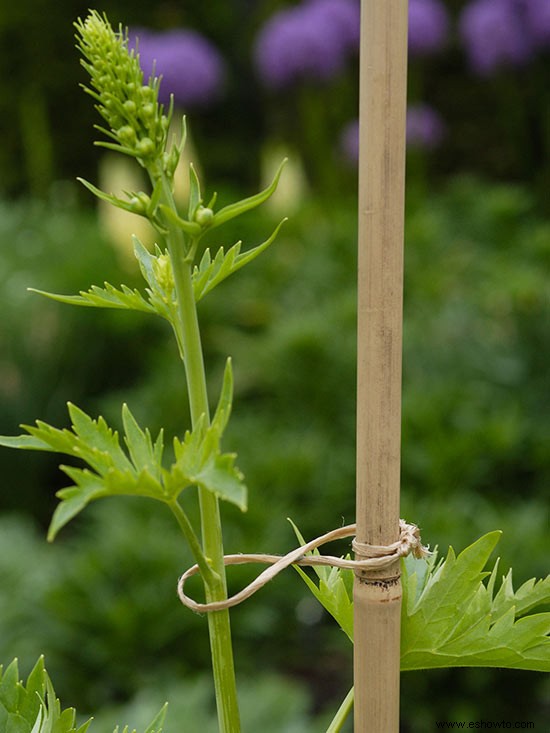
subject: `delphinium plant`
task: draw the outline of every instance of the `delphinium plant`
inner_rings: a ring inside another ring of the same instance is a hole
[[[251,197],[216,209],[216,196],[204,200],[196,170],[190,165],[190,196],[184,213],[173,198],[174,176],[185,142],[185,121],[180,139],[167,139],[174,105],[165,108],[158,101],[160,80],[153,76],[145,83],[137,52],[131,49],[127,33],[113,30],[106,17],[94,12],[76,24],[78,43],[92,85],[87,89],[106,125],[97,128],[109,139],[98,144],[136,159],[149,176],[150,191],[131,191],[122,199],[82,181],[93,194],[115,206],[142,216],[153,225],[161,243],[151,253],[134,237],[134,251],[147,286],[144,291],[106,283],[74,296],[44,294],[56,300],[87,307],[129,309],[159,316],[170,324],[183,365],[191,416],[182,419],[182,433],[173,439],[173,460],[165,460],[163,431],[153,438],[149,430],[139,425],[127,405],[122,406],[123,441],[102,417],[95,419],[70,403],[71,428],[58,429],[39,420],[20,437],[2,437],[0,443],[8,447],[64,453],[83,462],[85,467],[60,466],[72,484],[58,492],[60,502],[53,515],[48,535],[50,540],[91,502],[107,496],[125,495],[154,499],[168,507],[188,545],[201,575],[207,603],[222,603],[228,599],[219,500],[247,509],[247,490],[232,453],[222,452],[221,441],[232,409],[233,383],[231,360],[227,361],[217,401],[208,396],[196,303],[226,279],[273,244],[281,225],[261,244],[242,252],[240,243],[213,253],[204,244],[204,235],[265,202],[276,189],[282,169],[266,189]],[[483,571],[500,533],[492,531],[456,556],[451,548],[445,560],[408,557],[402,561],[403,593],[401,668],[407,670],[455,666],[491,666],[550,671],[550,613],[533,613],[534,609],[550,601],[550,580],[529,581],[514,592],[510,573],[496,590],[497,566],[490,574]],[[19,680],[15,661],[0,673],[0,731],[19,733],[85,733],[89,722],[76,729],[74,710],[62,711],[40,659],[24,686]],[[240,726],[228,609],[207,613],[220,733],[239,733]],[[353,570],[322,567],[316,569],[318,584],[300,570],[311,591],[353,639],[352,592]],[[180,498],[196,486],[201,526],[194,526]],[[350,690],[327,732],[340,731],[354,701]],[[145,732],[161,733],[164,708]]]
[[[166,109],[158,100],[160,79],[152,75],[145,83],[137,52],[130,50],[127,33],[115,33],[106,18],[95,12],[76,24],[78,43],[92,85],[86,88],[107,126],[97,128],[109,138],[100,145],[136,159],[149,175],[151,193],[133,192],[123,200],[82,181],[94,194],[120,208],[147,217],[166,245],[165,250],[157,246],[151,255],[138,240],[134,240],[135,254],[148,287],[145,295],[123,286],[119,289],[107,284],[75,297],[58,299],[82,305],[136,310],[155,314],[169,321],[184,367],[192,424],[173,444],[175,460],[168,468],[163,465],[163,432],[153,440],[148,430],[140,428],[127,405],[122,408],[125,450],[121,447],[118,436],[101,417],[95,421],[77,406],[69,404],[72,429],[59,430],[41,422],[29,429],[30,435],[2,443],[22,448],[61,452],[84,460],[88,468],[62,467],[73,484],[57,494],[61,500],[48,531],[52,541],[60,529],[90,502],[103,496],[134,495],[155,499],[165,504],[174,516],[201,571],[207,601],[220,601],[226,597],[226,588],[219,500],[226,500],[245,510],[248,493],[232,453],[222,453],[220,444],[231,410],[233,383],[231,361],[227,361],[219,398],[213,416],[207,390],[196,304],[219,283],[259,255],[275,240],[279,226],[263,244],[242,253],[240,241],[226,252],[221,247],[213,258],[208,249],[201,248],[202,235],[263,203],[275,191],[281,168],[268,188],[251,198],[214,210],[216,195],[204,202],[197,173],[190,167],[191,191],[186,214],[178,210],[173,197],[174,176],[185,142],[185,120],[179,140],[167,140],[174,102]],[[228,611],[222,611],[208,615],[216,695],[221,731],[238,731],[239,721]],[[200,510],[200,530],[193,527],[179,500],[182,490],[196,485]]]

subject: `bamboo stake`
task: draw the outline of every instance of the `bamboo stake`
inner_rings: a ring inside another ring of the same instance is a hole
[[[361,38],[359,199],[358,326],[357,461],[357,541],[375,545],[388,545],[398,539],[400,476],[402,322],[404,198],[408,0],[362,0]],[[398,562],[385,571],[369,572],[354,581],[354,621],[355,733],[397,733],[399,726],[400,623],[401,588]]]

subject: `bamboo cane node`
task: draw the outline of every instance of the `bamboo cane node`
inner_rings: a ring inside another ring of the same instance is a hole
[[[225,600],[207,603],[198,603],[184,593],[184,585],[187,580],[200,572],[198,565],[191,566],[179,579],[177,589],[179,598],[183,605],[198,613],[221,611],[239,604],[255,593],[283,570],[292,565],[309,566],[329,566],[353,570],[362,582],[381,584],[386,587],[399,581],[399,575],[388,578],[372,577],[372,572],[386,569],[403,557],[411,553],[418,558],[424,557],[430,552],[422,545],[418,527],[400,520],[400,539],[387,546],[370,545],[353,539],[352,546],[356,556],[354,560],[330,555],[310,554],[326,543],[345,538],[354,537],[357,527],[353,524],[338,528],[320,536],[283,556],[262,554],[241,554],[224,556],[225,566],[240,564],[257,563],[266,564],[270,566],[241,591]]]
[[[356,574],[356,578],[360,584],[367,585],[373,587],[379,588],[384,591],[387,591],[391,588],[399,584],[401,578],[401,574],[396,575],[388,578],[375,578],[367,576],[367,571],[363,571],[364,575]]]

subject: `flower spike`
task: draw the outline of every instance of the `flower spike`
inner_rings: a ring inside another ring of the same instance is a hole
[[[92,10],[87,19],[76,21],[78,47],[83,55],[82,65],[90,74],[92,88],[84,88],[97,102],[96,107],[107,124],[107,129],[98,128],[115,142],[99,142],[103,146],[134,157],[156,177],[163,173],[159,161],[163,161],[172,109],[172,104],[166,116],[163,112],[163,107],[158,101],[160,78],[151,76],[146,84],[139,60],[139,55],[129,48],[128,33],[120,28],[116,34],[105,16]],[[174,163],[173,157],[166,161],[166,165],[171,169]]]

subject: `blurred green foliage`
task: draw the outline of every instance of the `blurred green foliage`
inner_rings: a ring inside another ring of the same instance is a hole
[[[0,325],[0,374],[1,420],[3,433],[13,433],[19,423],[33,421],[39,414],[55,423],[66,420],[66,401],[92,396],[129,383],[145,365],[140,355],[143,351],[141,340],[149,341],[154,347],[154,339],[148,330],[148,325],[124,318],[118,313],[110,314],[102,321],[51,305],[44,298],[27,292],[27,288],[46,283],[54,290],[80,289],[96,278],[119,278],[120,264],[114,250],[100,232],[94,214],[76,209],[74,203],[75,193],[71,185],[58,185],[53,190],[48,201],[0,202],[0,306],[3,315]],[[44,489],[44,476],[55,475],[57,462],[46,456],[38,456],[31,466],[22,458],[11,453],[3,458],[6,475],[20,475],[17,492],[2,492],[2,508],[32,509],[37,517],[44,518],[54,504]]]
[[[161,699],[171,700],[167,712],[165,730],[189,733],[198,730],[208,733],[217,733],[219,729],[211,693],[211,679],[202,676],[190,682],[179,683],[166,679],[162,690],[158,687],[143,690],[128,704],[104,710],[93,720],[98,733],[112,730],[114,722],[127,719],[139,729],[151,715]],[[308,710],[308,697],[304,690],[295,684],[276,677],[264,674],[253,680],[248,680],[240,687],[239,694],[243,730],[270,733],[315,733],[326,728],[329,721],[312,720]]]
[[[550,348],[550,223],[538,217],[532,197],[520,186],[492,186],[465,177],[428,196],[411,186],[407,212],[404,372],[402,516],[421,525],[425,542],[459,550],[488,530],[503,529],[501,571],[513,565],[515,584],[547,572],[550,413],[547,370]],[[224,506],[226,551],[285,551],[295,543],[286,516],[294,518],[307,538],[354,518],[356,202],[340,199],[330,209],[315,200],[305,201],[269,252],[200,303],[208,371],[217,395],[226,354],[233,355],[236,388],[234,410],[224,447],[237,450],[250,490],[249,514]],[[0,659],[10,661],[16,654],[27,668],[44,652],[60,698],[83,713],[130,700],[138,689],[151,689],[155,710],[166,699],[167,680],[182,679],[193,688],[196,673],[209,667],[205,620],[180,608],[175,595],[175,579],[191,560],[169,519],[154,503],[107,500],[48,546],[40,535],[52,510],[59,480],[55,458],[2,451],[1,509],[8,514],[0,521]],[[180,362],[165,325],[145,316],[73,309],[25,292],[27,285],[69,294],[104,281],[137,285],[137,271],[122,272],[114,250],[101,234],[94,216],[71,203],[72,189],[61,188],[45,203],[2,204],[0,211],[0,342],[0,434],[18,433],[17,424],[41,418],[63,427],[68,398],[117,425],[121,401],[127,401],[139,422],[174,435],[189,426]],[[351,681],[350,647],[307,597],[298,579],[290,572],[232,613],[239,671],[244,680],[280,673],[307,686],[314,709],[328,705],[334,710]],[[529,673],[446,670],[403,676],[404,730],[421,733],[439,717],[545,720],[545,680]],[[219,244],[228,245],[242,237],[245,247],[261,242],[269,215],[247,217],[234,232],[229,224]],[[306,730],[303,716],[308,703],[296,692],[296,717],[272,730]],[[236,568],[229,576],[234,591],[254,575],[254,568]],[[276,699],[283,682],[266,683]]]

